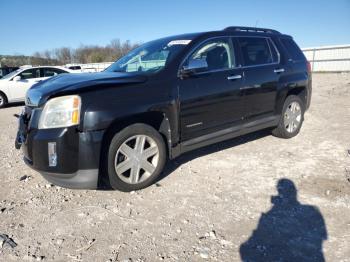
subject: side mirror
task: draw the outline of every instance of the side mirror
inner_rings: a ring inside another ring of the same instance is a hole
[[[15,76],[13,79],[13,81],[20,81],[21,80],[21,76]]]
[[[205,70],[208,68],[208,63],[207,65],[206,59],[202,58],[203,59],[190,59],[187,66],[184,66],[181,71],[181,74],[184,75],[191,75],[191,74]]]

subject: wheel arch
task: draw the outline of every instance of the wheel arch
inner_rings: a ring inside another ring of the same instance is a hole
[[[104,169],[106,166],[106,154],[108,153],[109,143],[117,132],[130,125],[138,123],[149,125],[159,132],[163,138],[165,144],[168,157],[172,158],[172,150],[171,129],[170,125],[169,118],[164,112],[158,111],[152,111],[148,112],[131,115],[126,117],[115,119],[107,128],[104,133],[102,140],[100,152],[100,163],[99,170],[103,172],[99,179],[106,178]]]
[[[5,92],[2,90],[0,90],[0,94],[4,95],[4,96],[8,102],[8,97],[6,93],[7,92]]]
[[[8,101],[8,95],[7,97],[6,93],[1,90],[0,89],[0,94],[4,96],[5,100],[5,104],[8,103],[9,99]]]
[[[147,124],[151,126],[158,131],[163,135],[168,138],[170,134],[170,126],[168,118],[164,112],[158,111],[153,111],[149,112],[134,114],[129,116],[116,119],[110,123],[105,132],[105,138],[109,135],[113,135],[124,128],[132,124],[139,123]]]
[[[279,114],[283,113],[282,112],[283,106],[288,96],[289,97],[291,95],[295,95],[299,97],[300,97],[303,102],[305,107],[307,106],[307,87],[305,86],[299,86],[295,87],[287,87],[286,90],[285,89],[283,93],[282,91],[280,96],[279,94],[276,111]]]
[[[295,95],[299,97],[300,97],[306,107],[307,99],[307,90],[306,86],[298,86],[300,87],[296,87],[289,90],[288,91],[286,95],[285,100],[288,96],[292,95]]]

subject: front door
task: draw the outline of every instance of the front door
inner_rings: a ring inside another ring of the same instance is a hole
[[[207,68],[199,72],[195,72],[189,76],[178,80],[179,95],[180,103],[180,114],[181,136],[182,141],[184,141],[201,136],[219,131],[241,122],[244,106],[243,102],[241,98],[242,92],[240,89],[243,79],[242,70],[236,67],[236,57],[234,53],[230,39],[225,37],[206,41],[193,51],[184,64],[185,67],[188,61],[198,59],[205,60],[207,64]]]
[[[41,80],[40,75],[40,69],[26,69],[16,76],[18,76],[21,78],[18,80],[12,79],[9,84],[11,88],[9,88],[13,101],[23,101],[25,97],[27,90],[36,83],[40,81]]]

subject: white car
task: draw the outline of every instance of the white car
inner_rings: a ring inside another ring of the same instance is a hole
[[[28,89],[35,84],[48,78],[59,74],[66,73],[75,73],[74,71],[63,67],[53,66],[41,66],[39,67],[21,68],[7,75],[0,79],[0,108],[6,106],[6,104],[16,102],[21,102],[25,100],[25,96]]]

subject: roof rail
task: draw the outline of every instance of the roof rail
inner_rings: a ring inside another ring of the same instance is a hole
[[[276,30],[264,28],[250,27],[231,26],[230,26],[225,28],[224,31],[237,31],[252,32],[269,33],[279,34],[281,33]]]

